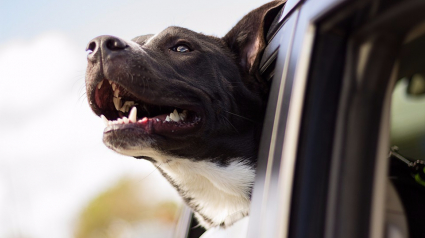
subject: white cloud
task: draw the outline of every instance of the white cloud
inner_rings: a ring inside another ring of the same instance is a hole
[[[42,35],[31,41],[26,42],[18,40],[7,43],[0,47],[0,88],[5,89],[0,96],[0,104],[3,109],[5,106],[12,107],[32,107],[41,108],[40,103],[52,99],[51,95],[59,95],[66,91],[66,86],[70,86],[73,80],[78,80],[84,78],[84,73],[81,69],[84,64],[81,57],[85,51],[74,46],[71,41],[66,38],[62,35],[57,33],[49,33]]]

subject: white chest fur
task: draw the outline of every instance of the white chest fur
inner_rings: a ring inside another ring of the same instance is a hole
[[[191,207],[195,207],[199,214],[196,214],[202,225],[208,227],[220,225],[229,226],[244,216],[248,215],[250,202],[249,194],[253,184],[255,173],[253,168],[236,159],[227,166],[220,166],[214,163],[205,161],[195,161],[187,159],[174,159],[159,166],[162,171],[169,176],[173,183],[179,187],[184,197],[189,198]]]

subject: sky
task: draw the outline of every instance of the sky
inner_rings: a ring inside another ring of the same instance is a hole
[[[92,0],[88,1],[40,0],[0,0],[0,98],[0,238],[24,237],[39,238],[71,238],[73,225],[82,208],[92,198],[123,176],[133,175],[141,176],[142,180],[148,179],[158,187],[157,198],[176,198],[175,192],[149,162],[119,155],[107,149],[102,143],[102,134],[104,127],[99,118],[89,109],[85,93],[84,80],[87,53],[85,49],[88,42],[99,35],[113,35],[128,40],[139,35],[156,33],[171,25],[185,27],[195,31],[222,37],[245,14],[264,3],[258,0],[170,1],[130,1]]]

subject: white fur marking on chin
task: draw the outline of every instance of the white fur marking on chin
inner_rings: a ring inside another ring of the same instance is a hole
[[[114,149],[117,153],[130,156],[148,156],[158,162],[157,166],[172,179],[175,184],[184,192],[184,196],[192,198],[191,205],[198,207],[201,214],[211,220],[214,225],[209,224],[198,213],[197,217],[201,225],[208,228],[222,224],[229,226],[249,213],[250,200],[249,195],[251,189],[254,181],[255,173],[254,169],[250,166],[244,163],[242,159],[234,158],[230,164],[226,166],[220,166],[215,163],[207,161],[197,161],[192,159],[182,158],[177,158],[166,155],[157,150],[148,147],[145,149],[127,147],[125,150]]]

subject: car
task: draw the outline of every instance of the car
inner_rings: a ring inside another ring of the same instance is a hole
[[[260,67],[263,77],[269,79],[271,88],[258,158],[257,174],[253,191],[250,215],[245,230],[239,230],[248,238],[362,238],[425,237],[421,214],[425,214],[425,179],[422,161],[425,157],[425,16],[425,1],[421,0],[288,0],[267,34],[268,45],[264,52]],[[194,222],[187,210],[182,217],[176,237],[198,237],[204,231],[192,228]]]

